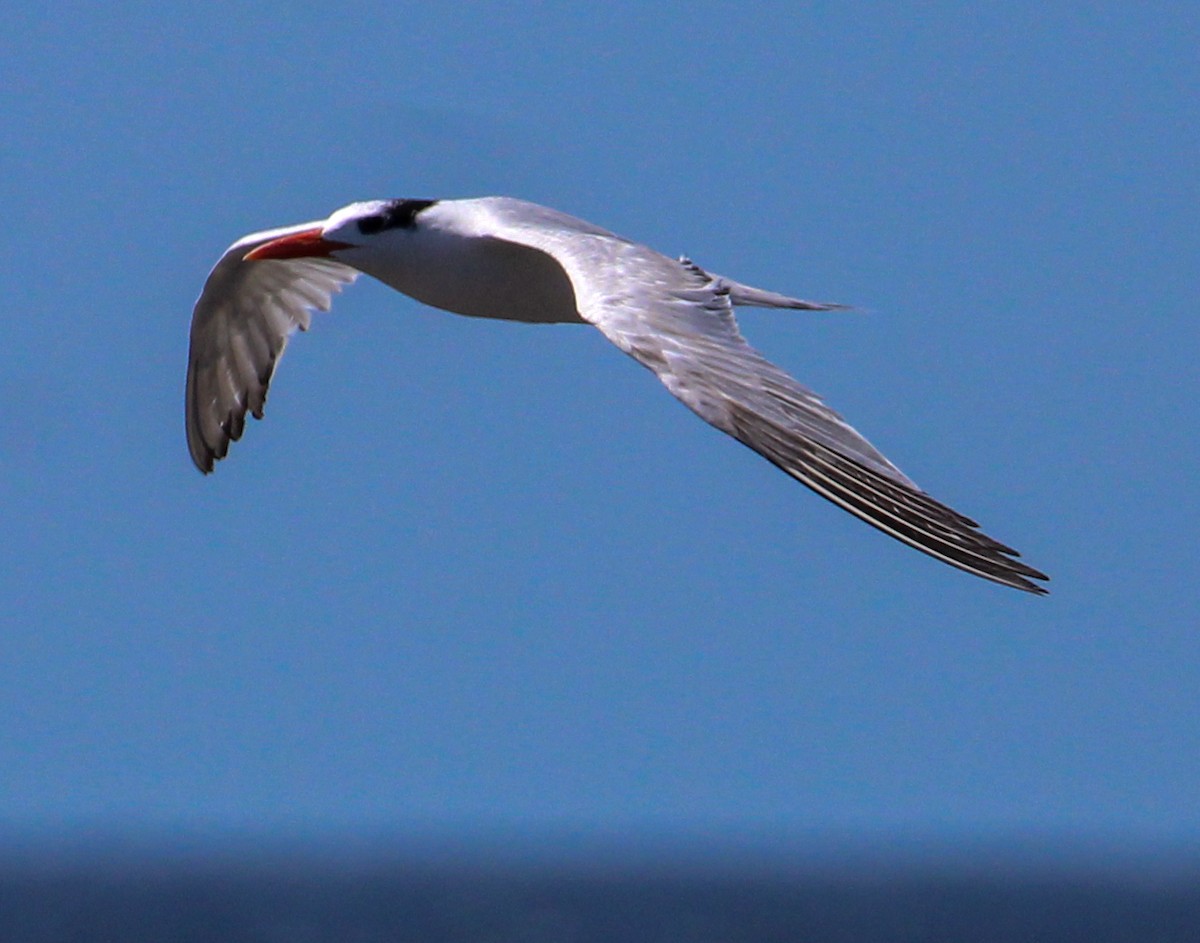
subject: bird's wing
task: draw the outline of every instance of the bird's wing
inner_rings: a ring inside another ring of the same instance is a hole
[[[326,258],[244,261],[244,255],[265,242],[321,225],[317,222],[251,234],[235,242],[222,256],[208,278],[193,311],[185,402],[187,439],[191,457],[201,472],[211,472],[215,462],[226,455],[230,442],[241,437],[247,411],[261,419],[271,376],[293,330],[308,328],[312,309],[328,311],[332,295],[357,277],[357,270]]]
[[[729,282],[634,243],[604,234],[573,230],[568,222],[523,226],[519,217],[505,221],[503,236],[543,250],[558,260],[572,282],[580,315],[625,352],[653,371],[669,391],[703,419],[748,446],[808,487],[886,533],[940,560],[996,582],[1039,594],[1046,590],[1031,581],[1047,577],[1016,559],[1017,552],[981,533],[975,522],[928,496],[814,393],[761,356],[742,337],[733,316]]]

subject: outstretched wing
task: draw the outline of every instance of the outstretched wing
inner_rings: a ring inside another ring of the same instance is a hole
[[[226,456],[230,442],[241,438],[247,411],[261,419],[269,383],[291,332],[308,328],[312,309],[328,311],[333,294],[357,277],[357,270],[326,258],[244,262],[244,255],[265,242],[321,225],[315,222],[247,235],[233,244],[214,267],[195,306],[191,325],[185,406],[188,447],[194,463],[203,473],[211,472],[216,461]]]
[[[621,238],[572,229],[570,216],[526,228],[515,213],[506,220],[506,237],[539,248],[556,258],[572,282],[580,315],[620,348],[654,372],[670,392],[707,422],[745,444],[806,486],[888,534],[944,562],[996,582],[1038,594],[1047,590],[1032,581],[1048,577],[1018,560],[1016,551],[979,532],[977,523],[931,498],[817,396],[749,346],[739,332],[732,311],[730,282]]]

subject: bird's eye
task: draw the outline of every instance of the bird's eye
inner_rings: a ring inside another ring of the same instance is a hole
[[[385,228],[386,220],[384,216],[377,215],[360,218],[357,222],[357,226],[360,232],[364,235],[373,235],[379,233]]]

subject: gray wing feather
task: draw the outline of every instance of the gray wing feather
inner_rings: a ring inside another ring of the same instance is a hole
[[[214,267],[194,308],[191,329],[185,407],[187,440],[191,457],[201,472],[211,472],[216,461],[226,456],[230,442],[241,438],[247,412],[261,419],[270,381],[292,331],[308,329],[312,310],[328,311],[333,294],[359,274],[353,268],[327,259],[243,262],[244,254],[272,239],[314,227],[317,222],[248,235],[231,246]]]
[[[687,260],[672,260],[644,246],[560,224],[561,231],[525,226],[510,218],[506,236],[546,251],[558,260],[572,281],[580,315],[598,328],[622,350],[653,371],[670,392],[706,421],[754,450],[801,483],[893,537],[951,565],[1002,584],[1039,594],[1047,591],[1032,581],[1048,578],[1015,558],[1017,552],[980,532],[976,522],[931,498],[815,394],[759,354],[741,336],[732,312],[733,303],[820,309],[830,307],[757,290],[710,274]]]

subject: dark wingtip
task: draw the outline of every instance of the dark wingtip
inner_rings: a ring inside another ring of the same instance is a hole
[[[215,465],[213,453],[207,446],[202,444],[201,447],[203,451],[199,451],[194,448],[190,450],[190,454],[194,467],[203,475],[207,476],[213,472]]]
[[[1006,585],[1040,596],[1049,594],[1050,589],[1032,580],[1049,581],[1050,577],[1038,570],[1016,560],[1010,560],[1012,571],[1007,579],[998,581]]]

